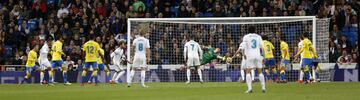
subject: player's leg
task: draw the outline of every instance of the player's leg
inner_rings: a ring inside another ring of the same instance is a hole
[[[251,77],[252,81],[255,81],[255,69],[252,69],[251,72]]]
[[[271,61],[269,59],[265,59],[265,65],[266,69],[265,67],[266,80],[268,81],[272,80],[271,75],[272,77],[272,70],[271,72],[272,67],[271,69],[271,63],[270,65]]]
[[[91,65],[93,69],[93,71],[91,75],[91,77],[92,77],[95,79],[94,84],[95,82],[95,87],[98,83],[98,73],[99,69],[97,65],[98,65],[97,62],[91,62]]]
[[[301,70],[300,68],[299,73],[299,78],[297,82],[298,83],[302,83],[303,81],[304,74],[302,64],[303,66],[302,62],[302,58],[300,61]]]
[[[310,78],[310,69],[311,71],[310,66],[311,60],[307,58],[305,58],[301,61],[303,61],[302,64],[303,62],[302,68],[303,66],[303,71],[304,73],[306,82],[309,82]]]
[[[241,81],[244,82],[245,82],[245,61],[246,60],[242,59],[241,63],[241,67],[240,65],[241,69],[240,71],[241,77]]]
[[[195,58],[194,61],[194,65],[201,65],[196,68],[198,69],[197,70],[199,78],[200,83],[203,83],[204,82],[202,76],[202,70],[203,66],[202,65],[199,64],[201,64],[199,58]]]
[[[71,85],[70,81],[69,83],[67,79],[68,77],[67,70],[68,70],[67,66],[64,66],[63,61],[59,62],[61,63],[62,73],[63,77],[64,85]]]
[[[108,67],[109,66],[104,66],[105,77],[107,78],[105,78],[106,82],[110,80],[111,74],[110,76],[110,71]]]
[[[115,78],[114,81],[115,79],[115,83],[118,83],[121,76],[125,74],[124,68],[120,65],[118,69],[118,73]]]
[[[264,94],[266,89],[265,87],[266,83],[265,85],[265,78],[263,74],[263,72],[262,68],[263,70],[262,66],[263,68],[262,63],[262,59],[258,59],[255,61],[255,65],[259,74],[259,80],[261,84],[262,90],[262,91]]]
[[[190,66],[194,66],[192,58],[188,58],[186,64],[186,73],[187,79],[186,84],[189,84],[191,79],[190,80],[191,72]]]
[[[246,62],[246,83],[248,88],[246,92],[244,93],[252,93],[252,84],[251,71],[253,67],[251,66],[254,66],[254,61],[251,59],[247,59]]]
[[[26,80],[27,82],[30,77],[31,71],[32,73],[32,68],[30,67],[26,67],[25,72],[25,74],[24,79],[18,84],[23,84]]]
[[[88,71],[90,67],[90,63],[89,62],[85,62],[84,64],[84,68],[83,68],[82,72],[81,76],[82,74],[82,85],[81,83],[82,87],[86,81],[86,79],[87,71]]]
[[[41,69],[40,74],[40,82],[39,82],[41,86],[43,84],[44,78],[44,74],[46,67],[45,69],[44,63],[43,65],[41,61],[39,61],[40,69]]]
[[[282,60],[280,66],[281,64],[280,69],[280,78],[281,82],[286,82],[286,67],[288,66],[289,60]]]
[[[145,87],[149,87],[145,85],[146,71],[146,58],[143,58],[142,61],[142,63],[140,67],[141,67],[141,86],[147,88]]]
[[[133,78],[135,73],[135,68],[133,66],[130,70],[130,77],[129,75],[130,79],[128,79],[128,83],[127,81],[128,84],[128,87],[130,87],[132,83]]]

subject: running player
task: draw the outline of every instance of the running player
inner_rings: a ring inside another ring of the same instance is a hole
[[[124,40],[119,40],[119,47],[113,52],[112,52],[110,56],[111,56],[114,66],[115,72],[110,81],[110,84],[118,83],[119,78],[125,73],[125,71],[126,65],[122,64],[125,60],[127,62],[125,54],[126,55],[125,51],[126,47],[126,41]]]
[[[63,63],[62,56],[66,56],[65,55],[62,49],[63,44],[64,40],[63,39],[60,35],[56,37],[57,39],[57,41],[53,43],[52,48],[51,46],[52,62],[52,67],[50,71],[49,72],[49,82],[50,80],[49,84],[52,85],[53,85],[54,81],[52,80],[54,79],[53,76],[55,69],[60,69],[61,67],[63,77],[64,85],[70,85],[72,84],[67,81],[67,67],[65,67]]]
[[[50,50],[49,45],[50,45],[52,41],[51,38],[47,38],[49,39],[46,41],[44,41],[42,48],[41,48],[39,53],[40,53],[38,60],[38,62],[40,66],[41,71],[40,74],[40,84],[47,84],[46,80],[45,82],[44,74],[46,69],[48,69],[48,71],[51,71],[51,65],[49,60],[48,59],[48,54]]]
[[[26,64],[25,68],[26,66],[26,71],[25,71],[26,73],[24,79],[18,84],[23,84],[24,82],[29,80],[31,76],[31,73],[36,70],[39,70],[35,63],[36,63],[37,59],[37,54],[39,46],[37,45],[35,45],[32,50],[30,50],[29,54],[28,52],[28,56]]]
[[[104,56],[103,54],[99,53],[101,48],[100,47],[98,43],[94,41],[95,37],[94,34],[90,34],[89,37],[89,41],[86,42],[83,46],[83,51],[85,55],[85,67],[82,73],[82,82],[81,86],[83,86],[86,81],[86,77],[85,79],[88,70],[90,67],[90,65],[93,69],[93,71],[91,77],[95,77],[93,78],[97,81],[95,81],[95,86],[97,85],[98,81],[98,75],[97,77],[98,72],[98,68],[97,64],[98,58],[98,54],[100,54],[100,57],[103,58]]]

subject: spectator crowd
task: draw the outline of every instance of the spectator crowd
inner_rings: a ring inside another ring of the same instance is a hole
[[[24,65],[26,60],[26,54],[34,44],[41,44],[41,40],[47,37],[54,37],[60,34],[65,40],[63,48],[66,55],[69,55],[65,59],[73,64],[80,64],[82,43],[85,43],[87,34],[94,34],[97,36],[96,40],[105,51],[105,63],[110,62],[110,58],[109,54],[116,48],[118,39],[127,39],[127,18],[158,18],[213,17],[249,17],[282,16],[316,16],[319,18],[330,18],[329,33],[329,62],[357,62],[358,51],[358,42],[359,19],[360,3],[356,0],[0,0],[0,65]],[[183,63],[181,56],[182,45],[187,38],[185,34],[196,33],[209,33],[204,35],[198,36],[200,43],[214,45],[222,49],[221,54],[226,55],[236,50],[237,37],[232,40],[226,39],[232,37],[232,34],[219,34],[228,28],[221,25],[213,27],[200,26],[193,30],[186,30],[186,27],[180,25],[176,26],[164,27],[160,33],[155,31],[155,24],[150,24],[152,29],[150,33],[153,59],[151,63],[155,64],[166,63]],[[281,31],[271,31],[272,35],[277,36],[276,33],[281,34]],[[179,35],[174,33],[175,30],[182,30]],[[208,38],[214,36],[214,34],[219,38]],[[209,32],[203,30],[207,28]]]

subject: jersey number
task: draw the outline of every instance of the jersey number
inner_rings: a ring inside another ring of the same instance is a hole
[[[251,42],[252,42],[252,46],[251,46],[254,50],[257,46],[257,42],[254,38]]]
[[[87,46],[87,49],[89,54],[93,54],[94,47],[92,46]]]
[[[137,45],[139,46],[138,49],[139,51],[143,51],[143,44],[141,43]]]
[[[192,50],[194,50],[194,44],[189,44],[192,46]]]

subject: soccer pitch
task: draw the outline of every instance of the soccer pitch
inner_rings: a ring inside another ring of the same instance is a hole
[[[201,84],[195,82],[188,85],[181,83],[148,83],[149,88],[142,88],[138,83],[129,88],[125,84],[117,85],[101,84],[97,86],[90,85],[82,86],[78,84],[73,84],[70,86],[65,86],[61,84],[56,84],[56,86],[42,86],[38,84],[26,84],[22,85],[8,84],[0,84],[0,99],[3,100],[306,100],[358,100],[360,91],[360,82],[351,82],[347,83],[343,82],[340,83],[336,82],[323,83],[301,84],[292,83],[280,84],[273,83],[271,84],[267,84],[267,93],[261,93],[259,82],[254,84],[254,93],[250,94],[246,94],[244,93],[247,88],[245,83],[233,82],[213,82]]]

